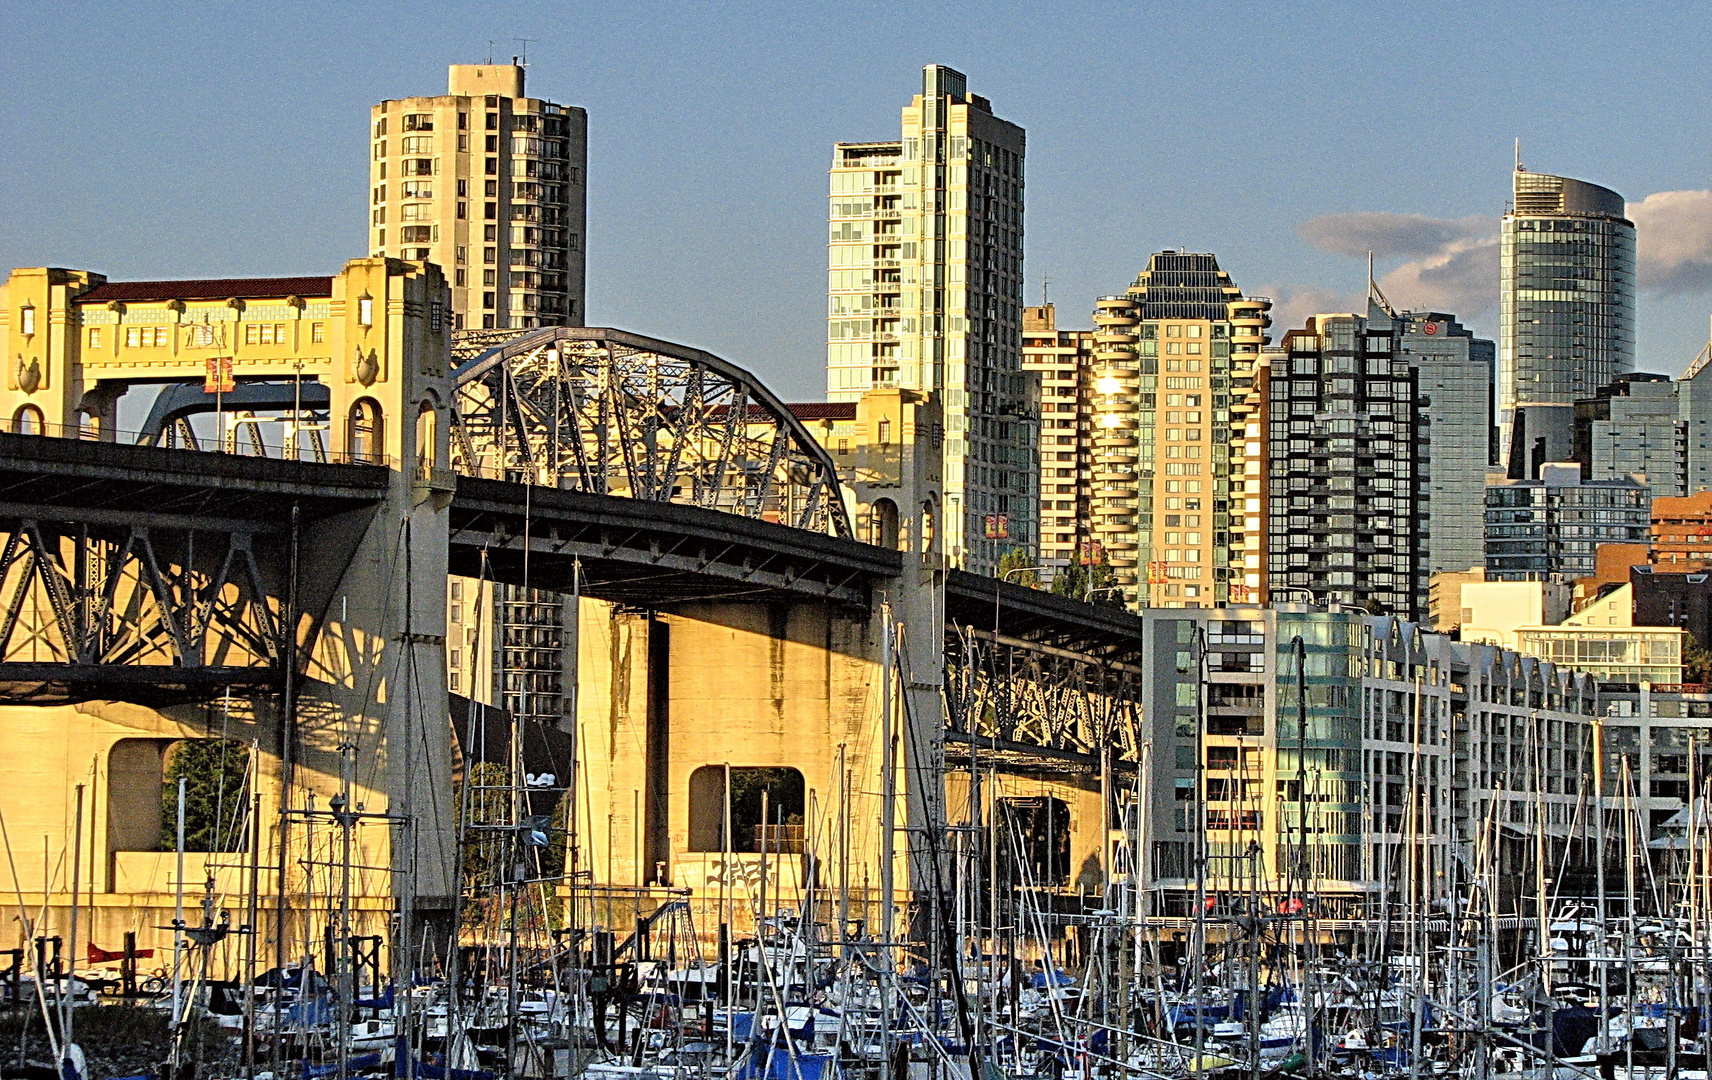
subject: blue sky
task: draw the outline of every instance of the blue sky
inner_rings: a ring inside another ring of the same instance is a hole
[[[1122,289],[1155,249],[1213,250],[1244,289],[1277,297],[1286,316],[1340,303],[1361,290],[1366,246],[1378,248],[1383,279],[1398,304],[1450,304],[1480,330],[1496,331],[1495,261],[1488,242],[1506,202],[1514,137],[1528,166],[1603,183],[1648,206],[1642,226],[1641,367],[1676,373],[1706,340],[1712,276],[1712,92],[1712,13],[1702,4],[951,4],[361,3],[81,4],[13,0],[0,11],[0,265],[78,265],[118,278],[326,273],[364,248],[366,108],[381,98],[443,92],[446,63],[510,57],[528,44],[530,92],[590,110],[589,319],[706,347],[761,374],[786,397],[819,398],[823,386],[825,174],[833,141],[893,137],[923,62],[952,64],[1005,116],[1028,129],[1027,298],[1035,303],[1047,276],[1064,325],[1086,325],[1094,296]]]

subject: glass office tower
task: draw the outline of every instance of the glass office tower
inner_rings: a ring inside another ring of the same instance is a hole
[[[1510,458],[1512,425],[1517,408],[1535,404],[1571,404],[1634,368],[1635,272],[1635,228],[1626,217],[1623,196],[1606,188],[1572,179],[1529,172],[1519,167],[1514,175],[1514,201],[1501,226],[1501,307],[1498,400],[1499,451],[1504,460]]]

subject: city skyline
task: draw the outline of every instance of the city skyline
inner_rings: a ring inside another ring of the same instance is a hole
[[[0,252],[14,264],[86,265],[119,278],[170,273],[313,271],[361,253],[365,110],[374,100],[435,85],[445,64],[529,52],[531,90],[590,111],[589,321],[693,341],[756,371],[792,399],[821,395],[826,147],[836,141],[889,136],[899,83],[930,61],[961,69],[1032,136],[1024,300],[1037,304],[1047,279],[1063,326],[1091,326],[1094,297],[1150,252],[1179,246],[1213,252],[1256,293],[1273,295],[1279,325],[1360,300],[1365,251],[1375,250],[1382,284],[1399,305],[1450,311],[1483,336],[1497,334],[1497,224],[1507,196],[1513,137],[1530,168],[1595,181],[1626,194],[1641,234],[1637,369],[1679,373],[1703,341],[1712,292],[1712,149],[1677,133],[1704,128],[1700,112],[1661,112],[1655,102],[1701,102],[1706,77],[1690,65],[1707,31],[1691,9],[1632,19],[1587,6],[1547,25],[1510,14],[1367,13],[1328,5],[1231,21],[1222,6],[1151,15],[1097,8],[1072,21],[1019,9],[977,27],[882,35],[858,55],[839,49],[833,9],[811,9],[789,27],[678,7],[578,14],[537,6],[496,28],[452,9],[402,28],[377,13],[299,7],[289,19],[241,4],[212,15],[109,6],[72,41],[46,37],[28,4],[6,15],[16,64],[5,104],[13,151],[0,167]],[[1140,55],[1162,64],[1187,49],[1241,38],[1264,48],[1265,64],[1236,63],[1240,50],[1213,61],[1220,95],[1173,94],[1171,80],[1143,77],[1098,46],[1122,27],[1149,31]],[[1384,25],[1399,55],[1384,75],[1339,64],[1343,48]],[[1362,117],[1389,133],[1325,170],[1322,150]],[[1600,92],[1543,93],[1556,83],[1544,61],[1568,49]],[[25,96],[25,88],[75,66],[78,96]],[[1122,170],[1093,167],[1118,143],[1133,147]],[[1278,89],[1311,72],[1315,93],[1284,95]],[[903,27],[904,8],[879,7],[875,20]],[[323,78],[310,63],[339,66],[340,78]],[[111,56],[99,65],[79,61],[85,49]],[[1073,77],[1052,57],[1078,57]],[[186,50],[215,60],[186,65]]]

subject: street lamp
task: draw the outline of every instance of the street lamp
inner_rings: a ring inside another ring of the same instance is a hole
[[[1005,571],[1000,574],[997,580],[1003,582],[1009,579],[1012,574],[1017,574],[1045,569],[1045,565],[1013,568]],[[1000,631],[1000,589],[995,586],[994,627],[993,632],[996,636]]]

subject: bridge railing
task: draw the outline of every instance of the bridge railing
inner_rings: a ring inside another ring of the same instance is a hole
[[[299,441],[293,454],[286,445],[273,445],[252,430],[252,421],[262,419],[242,417],[227,431],[224,445],[216,445],[222,440],[210,440],[208,445],[183,446],[175,442],[167,444],[167,448],[313,463],[354,464],[390,468],[397,468],[397,458],[388,455],[354,454],[347,451],[329,449],[318,442]],[[71,439],[94,442],[113,442],[124,445],[160,446],[167,442],[165,438],[138,431],[113,428],[103,429],[87,421],[75,425],[47,423],[28,417],[0,418],[0,433],[38,437]]]

